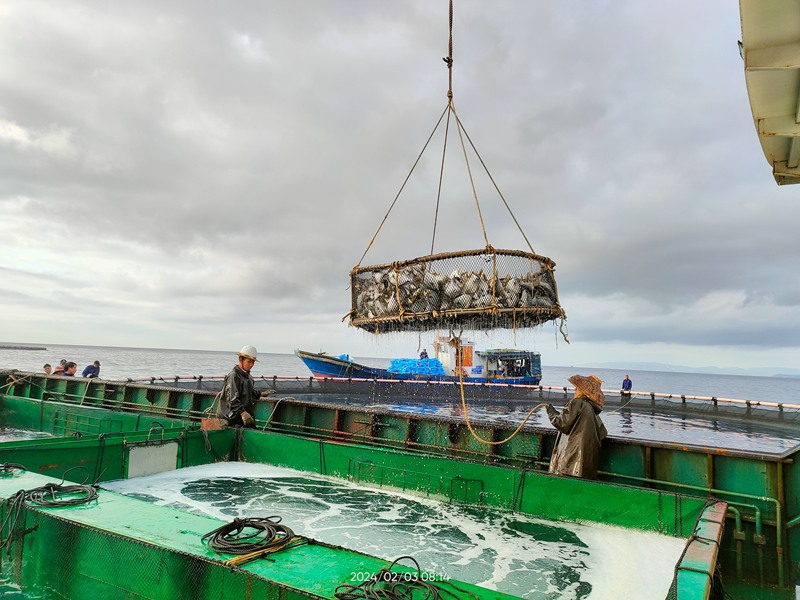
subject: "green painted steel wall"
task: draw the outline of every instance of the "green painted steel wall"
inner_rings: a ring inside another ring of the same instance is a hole
[[[140,412],[125,412],[86,405],[76,405],[62,402],[50,401],[32,402],[25,398],[7,396],[0,396],[0,424],[49,433],[56,435],[94,434],[128,431],[136,431],[149,430],[152,426],[169,428],[185,426],[187,422],[179,419],[164,418],[156,414],[148,414]]]
[[[676,574],[668,597],[684,600],[704,600],[712,595],[715,573],[716,562],[721,535],[724,524],[727,506],[723,501],[709,505],[698,520],[692,536],[676,566]],[[717,590],[717,595],[722,595],[721,590]]]
[[[227,599],[232,598],[272,598],[284,600],[315,598],[333,599],[338,584],[355,584],[389,566],[385,560],[316,542],[306,544],[271,555],[271,560],[258,560],[239,567],[230,567],[221,563],[231,555],[219,555],[201,543],[202,536],[225,523],[219,520],[152,504],[101,489],[97,500],[80,506],[61,508],[24,508],[14,523],[10,556],[2,562],[3,574],[30,591],[53,590],[61,597],[81,600],[132,599],[172,600],[179,598]],[[0,480],[0,495],[7,497],[19,489],[31,489],[52,480],[28,472]],[[476,600],[513,600],[510,596],[461,582],[454,582]],[[0,506],[0,518],[5,522],[9,507]],[[393,571],[412,571],[402,566]]]
[[[173,429],[165,431],[163,437],[154,438],[146,432],[131,432],[98,436],[87,435],[80,438],[64,438],[42,439],[0,443],[0,463],[13,463],[21,465],[30,471],[79,482],[108,481],[127,477],[128,458],[130,449],[137,446],[158,445],[165,443],[178,443],[178,449],[175,468],[212,463],[232,456],[234,437],[232,431],[209,432],[207,438],[198,430]]]
[[[211,463],[234,455],[234,430],[210,431],[204,435],[195,424],[136,412],[127,413],[84,405],[79,406],[58,402],[45,402],[6,396],[0,396],[0,425],[51,433],[60,437],[0,443],[0,462],[21,464],[30,471],[61,477],[67,470],[77,466],[82,468],[72,474],[71,481],[105,481],[127,477],[128,449],[136,445],[158,444],[163,441],[176,442],[178,446],[177,467]]]
[[[7,374],[0,377],[6,381],[0,386],[0,391],[7,391],[12,395],[29,398],[91,406],[150,413],[161,416],[181,419],[190,418],[200,418],[202,411],[212,405],[215,396],[212,392],[172,388],[160,386],[133,385],[98,379],[51,377],[40,374]]]
[[[548,475],[499,466],[453,460],[443,457],[418,455],[411,462],[406,452],[369,446],[288,437],[279,434],[245,431],[241,447],[242,461],[263,462],[336,477],[442,497],[453,502],[489,505],[526,514],[558,520],[589,521],[683,537],[688,536],[706,502],[702,499],[665,492]]]
[[[740,453],[736,456],[709,449],[627,442],[611,439],[604,443],[600,479],[649,489],[679,492],[703,499],[713,495],[730,503],[721,559],[725,573],[736,573],[740,562],[743,577],[773,585],[780,579],[780,564],[786,589],[800,576],[800,457],[798,453],[783,460]],[[307,437],[391,448],[512,468],[534,470],[546,467],[555,437],[549,432],[528,428],[502,446],[488,446],[476,441],[458,420],[430,420],[418,415],[381,414],[357,407],[333,408],[281,400],[270,422],[270,429]],[[9,388],[14,395],[49,399],[35,410],[48,411],[51,399],[62,398],[75,404],[106,406],[129,413],[111,413],[94,421],[91,413],[83,424],[77,416],[61,417],[70,429],[129,427],[128,414],[142,421],[172,416],[197,418],[213,400],[213,394],[99,382],[29,375]],[[19,411],[0,394],[0,416],[9,408],[9,417],[29,424],[35,430],[47,419],[57,422],[56,414]],[[422,486],[422,477],[383,466],[381,476],[415,488]],[[488,439],[503,439],[511,430],[481,426],[478,433]],[[260,403],[255,411],[261,425],[273,411],[272,403]],[[734,513],[738,509],[742,521],[741,540],[734,539]],[[463,481],[455,486],[466,496],[475,495],[475,485]],[[360,474],[376,468],[363,461],[353,467]],[[326,457],[326,449],[316,447],[316,469]],[[11,379],[0,373],[0,393]],[[512,488],[512,502],[518,506],[518,488]],[[423,464],[425,459],[415,457],[412,462]]]

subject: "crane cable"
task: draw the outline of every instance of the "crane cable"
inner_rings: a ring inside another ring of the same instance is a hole
[[[434,135],[446,113],[448,112],[449,107],[446,107],[440,116],[437,122],[412,166],[385,215],[371,239],[355,268],[359,267],[363,261],[366,255],[369,251],[391,212],[409,180],[414,170],[421,159],[427,147]]]
[[[457,127],[471,186],[486,247],[491,250],[468,157],[466,141],[474,153],[531,252],[536,253],[517,219],[476,147],[458,116],[453,100],[452,67],[454,62],[453,55],[453,0],[449,1],[449,31],[448,56],[443,58],[448,70],[448,78],[447,105],[439,118],[396,195],[354,269],[358,269],[374,243],[424,153],[445,116],[447,114],[440,170],[430,254],[433,255],[441,195],[448,134],[451,114]]]

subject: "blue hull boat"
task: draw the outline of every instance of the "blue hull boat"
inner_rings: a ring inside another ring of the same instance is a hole
[[[369,367],[352,361],[348,358],[332,356],[325,353],[312,353],[297,349],[295,353],[311,371],[315,377],[322,378],[367,379],[388,378],[389,372],[385,369]]]
[[[299,350],[294,352],[317,378],[354,379],[380,379],[403,380],[460,381],[475,383],[492,383],[538,385],[542,377],[540,353],[515,349],[495,349],[475,351],[471,342],[464,342],[457,348],[450,345],[443,337],[434,342],[434,357],[419,359],[394,359],[388,369],[368,366],[354,361],[347,355],[334,356],[326,353],[315,353]]]

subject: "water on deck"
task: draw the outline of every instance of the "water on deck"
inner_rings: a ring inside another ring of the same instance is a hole
[[[234,517],[264,517],[278,514],[297,534],[378,556],[390,561],[411,554],[428,573],[474,583],[524,598],[607,599],[630,597],[663,599],[668,593],[674,567],[685,545],[685,540],[619,528],[548,521],[495,510],[471,508],[447,504],[424,497],[356,485],[344,481],[283,468],[247,463],[221,463],[103,484],[103,488],[230,521]]]
[[[776,458],[783,458],[796,451],[800,445],[800,413],[793,412],[762,411],[758,416],[741,407],[715,413],[711,402],[699,403],[683,408],[680,402],[673,403],[662,402],[653,406],[640,399],[638,403],[620,404],[618,398],[609,397],[605,408],[600,415],[610,437],[633,443],[703,448],[739,454]],[[463,422],[464,412],[460,400],[429,402],[419,397],[370,398],[353,395],[306,394],[293,396],[298,400],[341,405],[368,405],[375,409],[423,415],[427,417],[453,419]],[[468,418],[475,423],[516,427],[539,402],[550,402],[559,410],[567,404],[569,398],[555,397],[527,400],[489,403],[476,401],[467,402]],[[542,408],[533,413],[526,423],[530,426],[555,431]]]
[[[50,433],[29,430],[6,427],[0,427],[0,443],[5,442],[13,442],[54,437]]]

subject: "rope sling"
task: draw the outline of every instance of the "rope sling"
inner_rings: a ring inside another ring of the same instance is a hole
[[[566,314],[560,305],[554,272],[555,264],[551,259],[536,253],[458,116],[453,98],[452,70],[453,64],[453,4],[450,0],[448,56],[443,59],[448,69],[447,104],[358,263],[350,272],[351,310],[342,320],[349,318],[349,325],[372,333],[415,332],[443,329],[452,331],[532,328],[559,318],[562,337],[568,342],[564,329]],[[430,250],[429,254],[413,259],[368,266],[361,265],[387,220],[434,135],[444,121],[445,130]],[[434,254],[434,250],[441,202],[447,144],[451,121],[455,124],[483,236],[484,248]],[[528,250],[495,249],[489,241],[470,163],[468,148],[473,152],[527,245]]]

